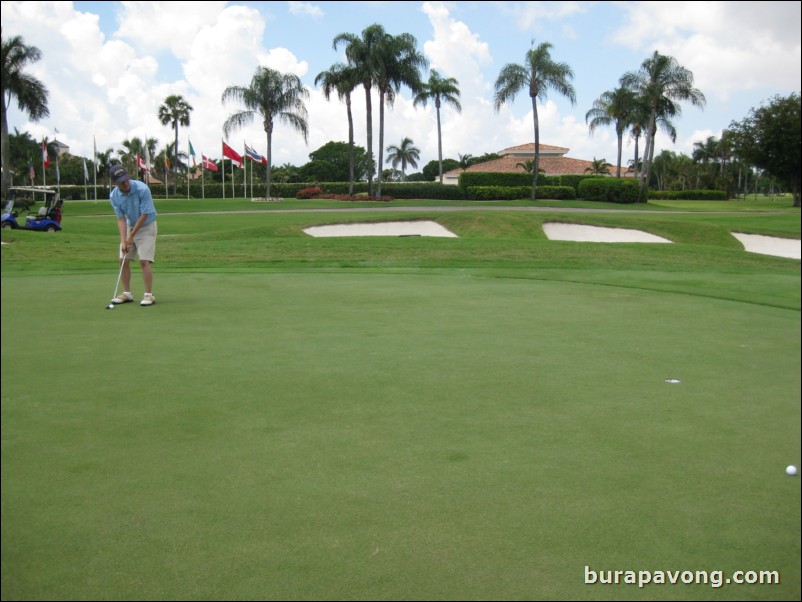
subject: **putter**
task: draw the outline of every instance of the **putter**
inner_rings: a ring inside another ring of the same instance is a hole
[[[127,258],[127,251],[122,258],[120,262],[120,268],[115,288],[113,293],[112,300],[108,306],[106,306],[106,309],[114,309],[115,305],[112,301],[116,298],[119,285],[121,279],[121,275],[123,270],[124,264]]]

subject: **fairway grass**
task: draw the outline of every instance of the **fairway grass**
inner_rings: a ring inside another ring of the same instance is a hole
[[[800,262],[744,253],[718,224],[675,217],[617,222],[671,237],[673,245],[607,245],[548,241],[528,218],[491,214],[483,217],[468,213],[434,217],[462,238],[450,240],[395,239],[319,240],[297,234],[302,227],[336,221],[325,215],[285,215],[255,222],[235,217],[161,218],[154,308],[129,304],[106,310],[117,270],[107,260],[115,235],[110,220],[76,219],[64,238],[28,238],[13,232],[2,252],[2,599],[272,599],[564,599],[791,600],[800,598],[800,479],[784,475],[787,464],[800,465]],[[671,571],[778,571],[776,585],[585,585],[585,569]],[[609,216],[584,218],[593,225],[611,225]]]

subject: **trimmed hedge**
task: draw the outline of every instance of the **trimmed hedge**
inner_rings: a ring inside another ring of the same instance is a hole
[[[468,200],[507,200],[530,199],[532,191],[532,186],[471,186],[466,189]],[[576,198],[574,189],[570,186],[537,186],[536,192],[537,199],[562,200],[572,200]]]
[[[614,178],[602,177],[584,178],[578,185],[578,196],[583,199],[589,201],[621,203],[636,203],[638,200],[638,190],[639,186],[637,181]]]
[[[458,187],[465,189],[474,186],[487,186],[514,187],[525,186],[531,188],[533,177],[531,173],[519,172],[465,172],[460,175]],[[538,190],[541,186],[556,187],[572,187],[576,196],[578,194],[578,186],[581,181],[593,176],[575,174],[573,175],[549,176],[542,175],[538,176]]]
[[[664,200],[705,200],[724,201],[728,199],[727,192],[720,190],[686,190],[682,191],[670,190],[665,190],[661,191],[649,190],[649,198],[653,200],[657,199]]]

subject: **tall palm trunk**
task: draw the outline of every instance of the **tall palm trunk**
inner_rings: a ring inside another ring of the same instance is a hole
[[[272,139],[273,125],[272,121],[268,121],[263,125],[266,132],[267,142],[267,152],[266,157],[267,161],[266,170],[266,197],[270,198],[271,194],[272,164]]]
[[[370,84],[363,84],[366,93],[367,145],[367,149],[369,162],[368,169],[368,195],[372,197],[373,195],[373,151],[372,128],[372,113],[371,88]]]
[[[379,120],[379,144],[377,170],[377,191],[376,195],[380,197],[382,193],[382,174],[384,141],[384,118],[385,94],[380,91],[379,96],[379,111],[380,115]]]
[[[435,100],[436,113],[437,117],[438,150],[439,170],[439,179],[441,186],[443,183],[443,173],[442,150],[442,141],[441,126],[440,109],[441,103],[438,96]]]
[[[656,109],[653,109],[651,112],[645,137],[645,142],[643,154],[644,168],[641,173],[640,186],[639,185],[638,202],[641,203],[646,202],[646,191],[650,177],[651,171],[651,158],[653,155],[655,132],[656,132]]]
[[[172,169],[174,173],[174,196],[178,195],[177,194],[177,186],[178,176],[177,172],[178,168],[178,123],[176,120],[175,131],[174,161],[173,162]]]
[[[347,94],[345,99],[347,109],[349,136],[349,186],[348,191],[349,197],[353,196],[354,178],[354,128],[350,94]]]
[[[536,96],[532,96],[534,130],[535,144],[535,152],[533,170],[533,179],[531,200],[536,201],[536,189],[539,171],[539,119],[536,101]]]

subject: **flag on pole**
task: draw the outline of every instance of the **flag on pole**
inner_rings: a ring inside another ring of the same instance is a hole
[[[35,178],[35,171],[33,165],[31,164],[33,163],[29,164],[29,178],[32,180],[36,179]]]
[[[47,146],[44,139],[43,138],[42,145],[42,158],[44,166],[44,168],[48,168],[50,165],[50,161],[47,150]]]
[[[57,185],[58,184],[60,184],[60,179],[59,162],[57,157],[55,168]]]
[[[149,172],[151,167],[151,162],[149,152],[147,145],[145,145],[144,152],[145,171]]]
[[[219,171],[217,165],[212,160],[208,158],[204,155],[202,155],[202,164],[203,168],[208,169],[215,172]]]
[[[96,144],[96,138],[93,134],[93,178],[94,196],[94,200],[97,201],[97,176],[98,166]]]
[[[167,172],[171,171],[172,167],[168,157],[165,154],[164,160],[165,172]]]
[[[83,159],[83,172],[85,183],[88,179],[88,171],[85,159]]]
[[[245,145],[245,154],[251,161],[262,164],[267,164],[267,159],[259,154],[253,149],[246,144]]]
[[[193,162],[193,166],[197,165],[196,164],[195,157],[195,152],[190,140],[188,139],[189,150],[189,154],[192,156]]]
[[[145,172],[149,172],[149,168],[146,162],[138,155],[137,156],[137,164],[139,169]]]
[[[223,156],[231,159],[233,163],[237,165],[237,167],[242,168],[242,164],[243,160],[242,156],[237,153],[234,149],[229,146],[223,141],[222,143],[223,149]]]

